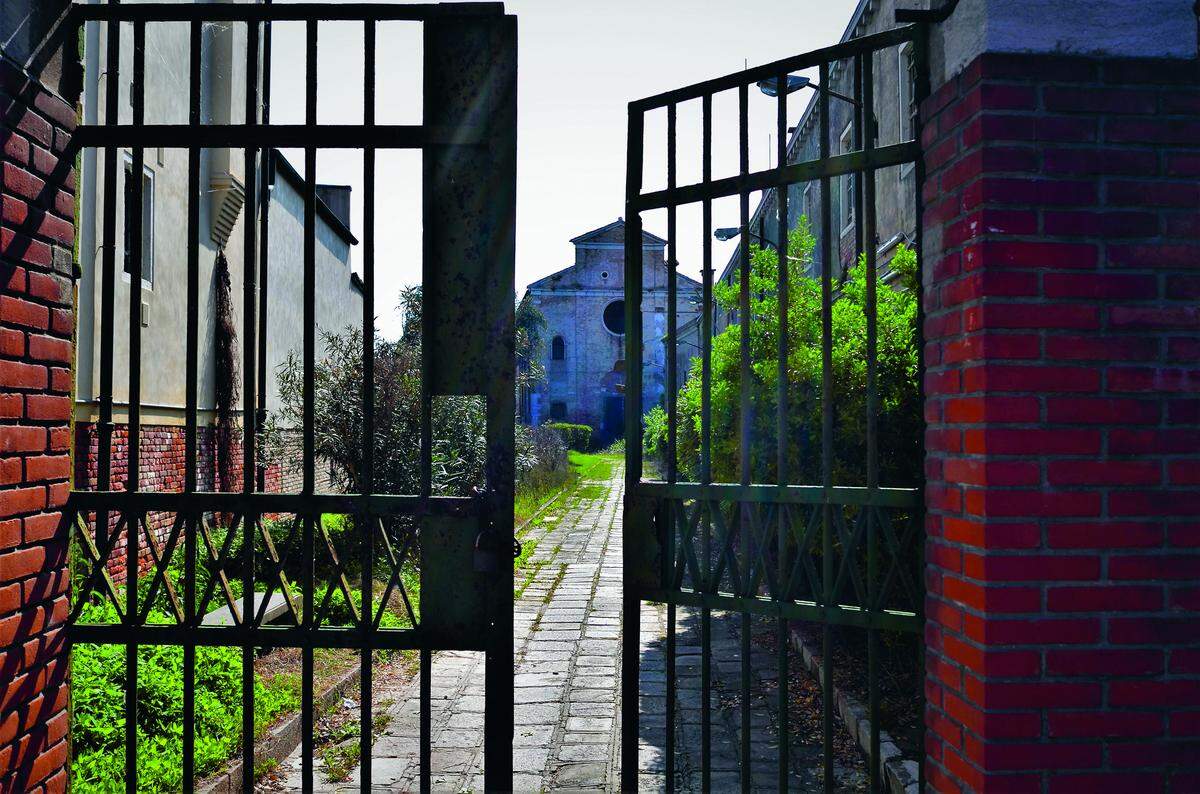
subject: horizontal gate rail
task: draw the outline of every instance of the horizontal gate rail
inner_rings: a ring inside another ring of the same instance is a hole
[[[817,621],[859,628],[873,628],[911,632],[920,630],[921,618],[917,612],[886,609],[868,610],[856,605],[839,603],[824,606],[814,601],[783,601],[762,597],[739,596],[724,592],[706,593],[685,588],[667,589],[648,588],[640,591],[644,600],[660,603],[701,607],[709,610],[743,612],[770,617],[792,620]]]
[[[880,485],[877,271],[875,184],[880,169],[912,165],[918,252],[921,230],[922,147],[917,139],[877,143],[875,76],[883,49],[912,46],[917,104],[928,93],[926,60],[927,22],[923,20],[628,103],[625,269],[626,385],[626,463],[622,676],[621,787],[629,792],[639,787],[640,611],[644,601],[665,605],[665,782],[668,792],[676,789],[677,608],[694,608],[700,613],[700,787],[713,787],[712,611],[740,613],[740,790],[763,785],[752,778],[750,682],[752,615],[772,619],[778,654],[774,703],[779,715],[777,787],[783,792],[797,783],[789,773],[788,674],[791,621],[809,621],[822,629],[822,777],[826,791],[836,787],[833,741],[833,628],[866,631],[870,732],[867,763],[871,790],[882,791],[879,733],[880,631],[921,636],[924,589],[919,569],[923,542],[923,474],[916,465],[906,488]],[[819,184],[819,320],[820,390],[819,446],[800,451],[820,467],[819,482],[796,484],[789,452],[789,354],[796,348],[789,327],[789,186],[807,182]],[[854,417],[865,429],[862,483],[844,484],[835,472],[834,306],[842,298],[841,239],[832,225],[832,180],[841,177],[853,185],[854,262],[866,265],[863,411]],[[738,482],[713,482],[713,390],[714,280],[712,249],[714,201],[736,195],[739,201],[737,268],[728,273],[727,284],[736,290],[734,330],[738,347],[735,427],[729,431],[737,458]],[[665,209],[667,295],[665,344],[665,461],[654,479],[643,473],[643,373],[647,346],[661,340],[644,339],[642,213]],[[676,310],[678,208],[698,204],[703,236],[698,354],[701,386],[690,483],[679,474],[679,326]],[[751,349],[752,296],[765,288],[751,281],[751,236],[777,267],[775,283],[767,288],[778,302],[778,331],[770,344],[778,365],[774,375],[775,482],[755,482],[751,449],[767,423],[754,420]],[[723,92],[737,93],[739,168],[735,175],[713,179],[713,98]],[[765,80],[774,82],[773,168],[750,170],[749,97]],[[818,157],[791,151],[788,112],[791,72],[816,69],[818,80],[795,86],[817,91],[804,117],[820,140]],[[701,181],[677,185],[677,112],[684,102],[700,104]],[[665,188],[643,191],[646,118],[665,116]],[[853,141],[848,151],[832,152],[831,101],[847,102]],[[751,230],[750,193],[774,198],[776,217]],[[919,296],[911,342],[915,346],[917,394],[923,369]],[[852,97],[834,91],[829,79],[836,73],[853,85]]]
[[[72,6],[72,12],[79,21],[208,22],[362,21],[367,22],[410,21],[417,22],[446,17],[482,16],[504,14],[504,5],[500,2],[386,4],[356,3],[309,3],[276,4],[166,3],[139,3],[99,5],[82,3]]]
[[[132,643],[140,645],[180,645],[187,643],[205,647],[307,648],[393,650],[431,649],[438,650],[480,650],[479,638],[469,638],[457,643],[444,637],[423,632],[419,627],[414,629],[376,628],[366,634],[358,627],[323,627],[309,629],[295,626],[256,625],[252,627],[142,624],[129,625],[89,624],[77,623],[70,628],[73,642],[106,643]]]
[[[667,483],[662,481],[644,480],[638,487],[638,493],[647,496],[685,500],[736,502],[846,505],[889,507],[898,508],[921,506],[921,491],[913,488],[883,488],[871,489],[859,487],[835,486],[828,489],[818,486],[760,484],[712,483],[705,484],[688,482]]]
[[[148,511],[177,511],[186,512],[209,511],[258,514],[265,513],[351,513],[381,516],[409,516],[438,515],[459,516],[480,514],[482,509],[478,501],[467,497],[424,497],[407,495],[318,493],[314,494],[293,493],[183,492],[75,491],[72,495],[72,507],[79,511],[109,510],[142,514]]]
[[[145,147],[260,148],[302,148],[308,146],[324,149],[418,149],[437,144],[480,145],[486,141],[486,130],[465,125],[461,128],[440,128],[417,125],[376,125],[371,127],[349,124],[316,124],[311,126],[298,124],[213,124],[197,126],[178,124],[100,124],[80,127],[78,139],[74,145],[85,147],[124,146]]]
[[[831,177],[911,163],[920,156],[920,147],[916,142],[910,141],[878,148],[870,152],[860,151],[821,159],[789,164],[782,168],[775,168],[643,194],[632,201],[631,206],[638,212],[671,207],[773,188],[826,177]]]

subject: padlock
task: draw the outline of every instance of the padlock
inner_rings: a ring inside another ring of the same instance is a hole
[[[473,557],[474,561],[474,571],[478,573],[487,573],[494,572],[497,568],[496,556],[489,539],[484,536],[488,533],[484,531],[478,534],[475,540]]]

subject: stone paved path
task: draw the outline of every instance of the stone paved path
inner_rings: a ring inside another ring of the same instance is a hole
[[[540,539],[531,561],[538,571],[515,603],[515,681],[514,790],[521,792],[576,790],[615,791],[619,781],[619,710],[622,468],[615,465],[607,481],[586,482],[545,521],[528,536]],[[444,651],[435,655],[432,670],[432,777],[434,791],[482,791],[484,684],[483,654]],[[713,613],[713,791],[738,791],[740,760],[740,618],[737,614]],[[639,788],[648,791],[665,789],[665,606],[646,604],[642,607]],[[677,670],[676,785],[682,791],[700,791],[701,700],[700,611],[680,609],[677,615]],[[372,780],[379,791],[415,790],[418,785],[419,698],[416,680],[392,683],[377,679],[377,698],[389,701],[390,724],[374,744]],[[751,766],[755,790],[776,790],[779,716],[765,691],[773,690],[774,657],[755,647],[751,659],[755,676],[751,699]],[[789,789],[801,791],[820,791],[820,747],[792,739]],[[861,791],[861,774],[838,766],[838,791]],[[299,755],[295,753],[284,762],[287,790],[300,790]],[[317,783],[320,791],[357,791],[360,782],[357,769],[344,784]]]

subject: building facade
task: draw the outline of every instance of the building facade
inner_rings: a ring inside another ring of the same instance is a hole
[[[141,302],[140,434],[139,482],[143,491],[183,489],[188,314],[188,150],[160,147],[145,150],[142,174],[134,176],[132,152],[118,149],[114,240],[104,240],[104,149],[84,149],[79,176],[79,266],[74,385],[75,488],[98,488],[104,243],[112,243],[115,266],[112,341],[113,450],[112,482],[123,488],[127,474],[130,343],[127,315],[130,297]],[[276,371],[289,355],[302,353],[305,181],[279,150],[269,150],[257,161],[255,179],[246,179],[243,150],[208,148],[201,152],[198,203],[197,397],[200,459],[197,479],[200,490],[241,489],[240,427],[223,442],[216,431],[217,382],[231,379],[238,385],[237,422],[241,420],[242,362],[246,355],[244,332],[245,223],[250,222],[257,239],[254,357],[265,372],[262,391],[248,396],[261,418],[280,408]],[[315,200],[315,255],[317,355],[322,355],[322,335],[361,327],[363,308],[362,282],[351,269],[350,187],[317,184]],[[244,62],[245,27],[207,25],[201,73],[202,117],[214,123],[240,123],[244,114]],[[144,103],[147,123],[186,120],[189,89],[187,71],[147,70]],[[106,44],[104,26],[88,26],[81,112],[88,123],[104,123],[107,86],[99,63]],[[187,26],[151,25],[146,29],[146,60],[166,62],[189,45]],[[284,454],[260,475],[266,490],[298,492],[302,473],[299,455]],[[220,371],[215,329],[223,318],[235,330],[233,372]],[[138,214],[141,218],[142,284],[132,285],[130,254]],[[119,86],[118,117],[127,122],[131,85]],[[219,285],[227,278],[230,312],[222,318],[218,308]],[[171,517],[151,516],[152,529],[164,531]],[[283,433],[284,444],[299,443],[298,434]],[[268,189],[248,195],[247,185],[265,185]],[[262,248],[261,225],[265,214],[268,233]],[[135,206],[137,178],[141,181],[140,208]]]
[[[592,425],[599,443],[608,443],[622,435],[625,393],[624,278],[625,222],[620,220],[574,238],[575,264],[528,285],[529,298],[546,319],[544,360],[546,380],[524,403],[528,405],[526,421],[535,424],[554,419]],[[644,347],[642,410],[647,410],[664,399],[666,384],[667,339],[667,285],[666,240],[643,231],[643,335]],[[679,327],[687,324],[697,315],[701,286],[693,280],[678,273],[676,307]],[[686,362],[680,362],[681,379],[686,370]]]

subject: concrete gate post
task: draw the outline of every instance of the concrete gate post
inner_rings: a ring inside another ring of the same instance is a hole
[[[1197,62],[1197,19],[1191,0],[1128,2],[965,0],[932,37],[933,91],[922,112],[927,179],[924,192],[927,461],[927,765],[929,785],[937,791],[1200,791],[1200,330],[1200,85]]]

